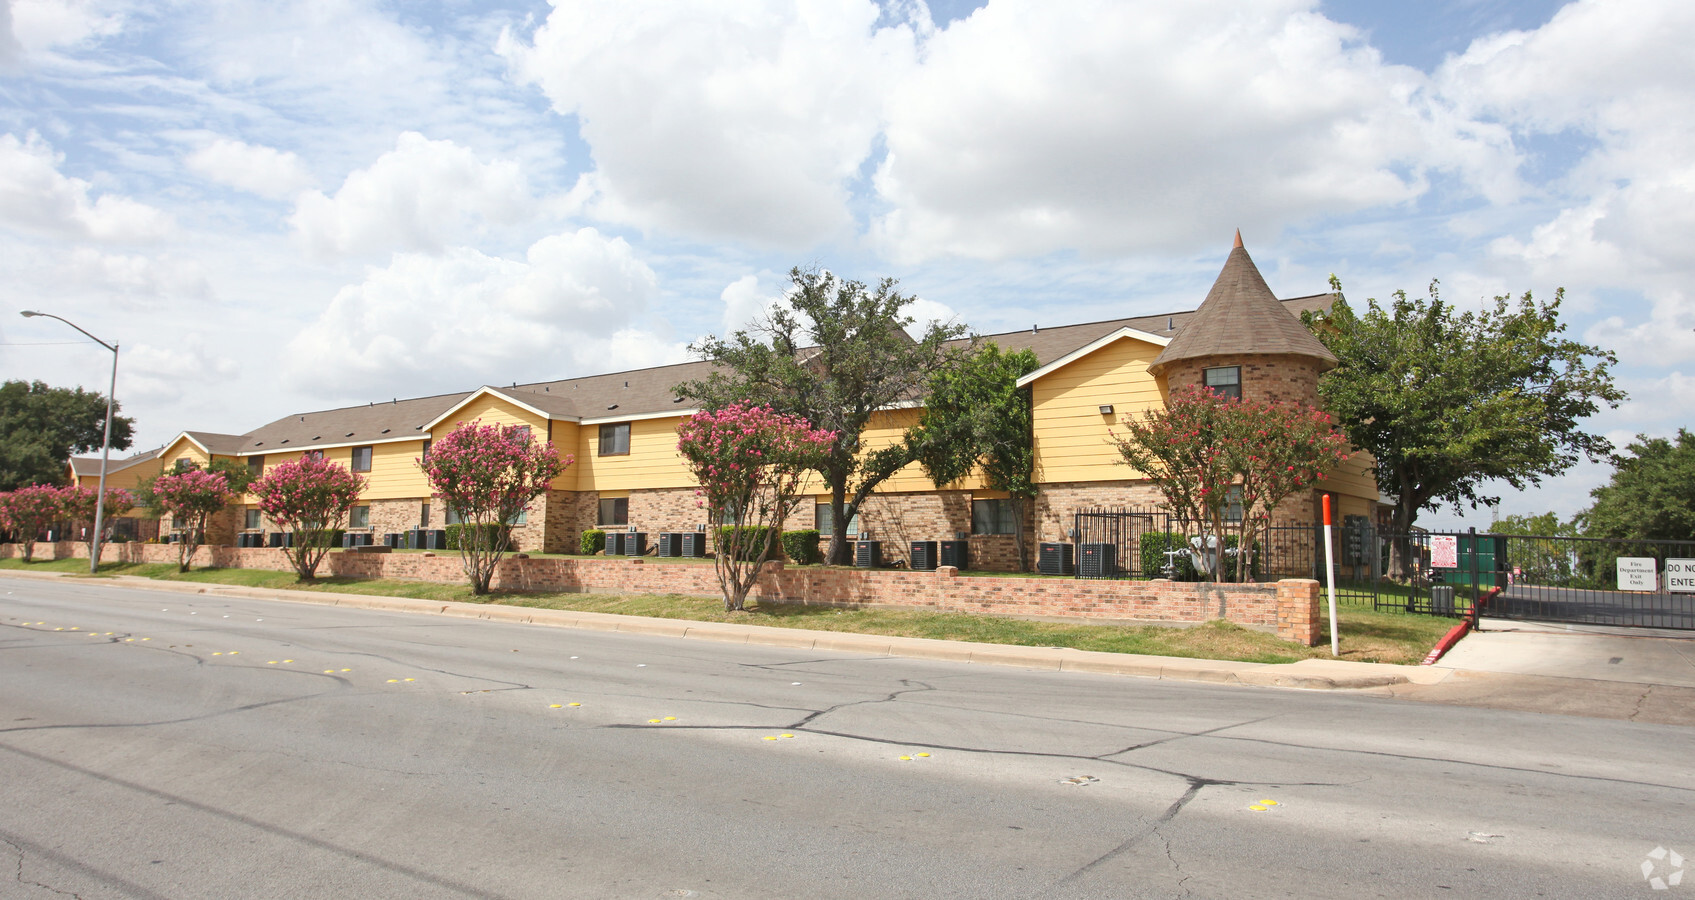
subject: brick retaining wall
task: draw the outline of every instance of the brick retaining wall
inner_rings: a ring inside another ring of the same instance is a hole
[[[1273,629],[1281,637],[1315,647],[1321,627],[1318,581],[1292,578],[1273,584],[1230,584],[1154,581],[978,576],[962,576],[951,566],[933,572],[795,567],[768,561],[750,598],[765,603],[881,605],[988,614],[1057,616],[1199,623],[1214,619]],[[640,559],[582,557],[560,558],[508,558],[501,563],[492,586],[504,590],[579,592],[668,593],[701,596],[721,596],[711,563],[656,563]],[[332,551],[326,557],[319,573],[344,577],[409,579],[441,583],[458,583],[465,579],[458,555]],[[198,549],[193,565],[286,571],[291,568],[280,549],[205,546]],[[102,554],[106,561],[175,563],[177,549],[171,545],[130,543],[109,545]],[[39,543],[35,547],[34,559],[88,558],[88,545],[83,542]],[[0,545],[0,558],[21,558],[21,545]]]

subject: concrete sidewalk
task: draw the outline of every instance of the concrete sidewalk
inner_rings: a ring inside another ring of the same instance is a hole
[[[1469,635],[1437,666],[1404,666],[1309,658],[1289,664],[1267,664],[911,638],[583,612],[313,591],[296,591],[160,581],[133,576],[115,576],[111,582],[127,587],[172,593],[245,598],[480,619],[524,624],[920,659],[931,659],[1053,671],[1135,676],[1167,680],[1318,690],[1347,690],[1407,700],[1675,724],[1695,725],[1695,685],[1642,683],[1470,669],[1453,664],[1453,656],[1479,635]],[[75,577],[61,574],[5,571],[7,577],[34,578]]]

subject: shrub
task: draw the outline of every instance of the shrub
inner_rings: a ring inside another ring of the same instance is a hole
[[[480,530],[483,538],[476,546],[491,548],[496,547],[503,547],[509,550],[518,550],[516,542],[511,538],[511,526],[493,523],[486,523],[479,525],[471,523],[460,523],[446,526],[448,549],[461,550],[468,549],[465,545],[469,543]]]
[[[767,555],[757,560],[753,558],[757,550],[764,549],[771,528],[765,526],[742,526],[742,552],[738,558],[742,561],[755,561],[762,562],[776,557],[773,555]],[[715,546],[719,552],[730,543],[733,526],[722,526],[716,529]]]
[[[797,564],[804,565],[816,564],[821,561],[820,534],[815,528],[782,532],[780,541],[783,552],[787,558]]]
[[[606,547],[606,531],[599,529],[590,529],[581,533],[579,544],[579,549],[582,555],[594,555],[601,552]]]

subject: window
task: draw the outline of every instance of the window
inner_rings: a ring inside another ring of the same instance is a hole
[[[191,459],[184,458],[180,458],[174,461],[174,473],[182,473],[187,471],[194,465]]]
[[[371,472],[373,449],[370,445],[352,448],[352,463],[351,468],[353,472]]]
[[[972,501],[972,533],[983,535],[1003,535],[1016,533],[1017,520],[1011,499],[984,499]]]
[[[263,474],[265,455],[256,455],[247,457],[247,467],[249,474],[257,477]]]
[[[426,502],[421,504],[421,510],[418,527],[420,528],[427,529],[429,525],[431,508],[430,503]]]
[[[244,530],[257,530],[262,527],[261,514],[261,510],[254,508],[245,509],[245,515]]]
[[[599,455],[603,456],[614,455],[627,455],[630,451],[630,423],[625,423],[601,425],[599,435]]]
[[[510,526],[522,526],[527,524],[527,509],[521,510],[514,516],[507,520],[506,524]]]
[[[515,433],[519,438],[526,442],[531,438],[532,433],[532,429],[530,425],[519,425],[515,427]]]
[[[622,526],[628,524],[628,498],[604,498],[599,501],[599,512],[597,524],[601,526]]]
[[[1243,508],[1242,504],[1243,494],[1242,486],[1234,485],[1226,493],[1225,520],[1234,523],[1240,523],[1243,518]]]
[[[303,452],[303,459],[324,460],[324,450],[308,450]]]
[[[351,508],[349,515],[349,528],[370,528],[370,507],[367,505],[359,505]]]
[[[1225,367],[1207,368],[1203,370],[1205,386],[1221,396],[1237,399],[1242,397],[1240,374],[1240,366],[1235,367]]]
[[[422,446],[422,461],[428,462],[432,441],[429,439],[424,439]]]
[[[820,536],[833,536],[834,532],[831,507],[828,503],[816,504],[815,518]],[[859,532],[859,521],[856,513],[850,520],[845,532],[845,536],[857,536]]]

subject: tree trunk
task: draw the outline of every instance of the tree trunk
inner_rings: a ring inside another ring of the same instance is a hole
[[[1390,557],[1390,573],[1392,578],[1401,581],[1410,581],[1415,560],[1411,542],[1411,528],[1418,508],[1409,506],[1405,498],[1399,498],[1391,514]]]
[[[1011,501],[1015,516],[1015,551],[1017,555],[1016,567],[1018,572],[1024,572],[1028,571],[1026,556],[1027,549],[1024,522],[1025,506],[1027,498],[1012,496]]]

